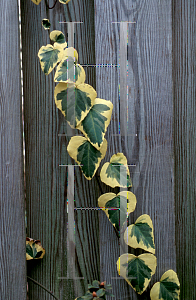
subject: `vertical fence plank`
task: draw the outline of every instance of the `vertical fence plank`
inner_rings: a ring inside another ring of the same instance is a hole
[[[195,162],[196,152],[196,85],[195,74],[196,70],[195,55],[195,41],[196,25],[195,21],[196,11],[196,5],[195,1],[187,0],[181,0],[177,3],[173,1],[173,69],[174,91],[174,122],[175,134],[174,138],[175,142],[175,200],[176,222],[176,238],[177,260],[177,269],[181,286],[181,299],[195,299],[196,295],[196,287],[195,283],[196,273],[196,241],[195,237],[196,221],[196,168]]]
[[[83,22],[83,24],[76,24],[75,47],[79,51],[79,64],[95,64],[94,35],[94,2],[90,0],[81,1],[79,0],[71,1],[66,5],[60,4],[58,0],[54,9],[49,10],[46,4],[53,5],[52,1],[42,1],[38,6],[29,1],[21,1],[22,21],[23,61],[24,83],[24,106],[25,128],[26,160],[26,190],[27,204],[28,236],[35,239],[40,239],[47,253],[42,261],[36,261],[28,262],[28,275],[39,282],[54,293],[60,299],[70,299],[83,294],[87,287],[87,282],[99,278],[99,270],[98,211],[79,210],[75,212],[76,264],[75,269],[77,277],[84,277],[84,280],[67,279],[67,262],[69,258],[67,254],[67,224],[68,220],[67,211],[67,167],[59,167],[63,164],[66,165],[71,163],[71,159],[68,157],[66,149],[68,142],[66,122],[60,111],[56,108],[54,101],[54,71],[49,76],[45,76],[41,69],[37,55],[40,47],[50,43],[48,32],[42,28],[41,23],[42,18],[48,18],[52,24],[51,30],[60,30],[64,33],[67,41],[67,24],[58,22]],[[76,166],[75,171],[75,207],[96,207],[97,191],[95,179],[88,183]],[[39,287],[29,282],[29,300],[43,299],[51,299],[51,296]],[[95,88],[95,69],[84,67],[86,72],[86,83],[90,84]]]
[[[96,63],[109,65],[97,69],[97,89],[98,97],[111,100],[114,105],[112,120],[106,136],[109,149],[105,161],[109,160],[112,154],[122,152],[127,156],[128,164],[136,165],[130,168],[133,185],[132,191],[136,194],[137,200],[136,210],[129,218],[132,224],[141,214],[149,214],[153,221],[157,262],[157,270],[150,283],[150,287],[159,280],[162,274],[169,269],[176,269],[175,238],[174,191],[173,144],[172,134],[173,120],[172,73],[172,26],[171,1],[157,1],[153,0],[147,1],[121,1],[113,0],[101,1],[95,0]],[[101,280],[107,279],[113,286],[113,291],[117,299],[149,299],[149,288],[139,297],[123,279],[114,279],[118,276],[116,264],[119,254],[119,246],[114,230],[104,214],[100,212],[100,254]],[[120,24],[112,23],[122,21],[137,22],[128,26],[128,134],[127,138],[118,136],[118,127],[120,119],[118,86],[120,82],[119,70],[115,65],[119,63],[120,37]],[[103,185],[103,190],[110,190]]]
[[[20,70],[20,52],[19,29],[19,17],[18,4],[17,0],[4,1],[1,1],[0,26],[1,30],[0,41],[0,51],[1,55],[0,62],[1,67],[0,80],[0,176],[0,235],[1,239],[0,244],[0,299],[13,300],[11,299],[22,300],[26,300],[26,275],[25,226],[24,201],[23,168],[22,123],[21,81]]]

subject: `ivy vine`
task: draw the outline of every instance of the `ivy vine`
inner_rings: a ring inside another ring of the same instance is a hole
[[[73,136],[70,140],[67,149],[68,153],[76,162],[80,167],[83,174],[87,180],[91,180],[95,175],[101,161],[105,156],[107,149],[107,142],[105,138],[105,134],[110,123],[112,113],[113,105],[111,101],[97,98],[97,94],[93,87],[85,83],[86,76],[83,68],[78,62],[78,52],[72,47],[67,47],[64,35],[61,31],[54,30],[50,34],[51,44],[41,47],[38,53],[41,67],[45,75],[49,75],[56,66],[56,71],[54,76],[54,80],[57,84],[54,91],[54,97],[57,108],[61,111],[71,128],[78,129],[83,136]],[[117,261],[117,271],[137,293],[141,295],[147,288],[152,277],[155,273],[157,264],[157,259],[155,255],[155,248],[153,228],[153,224],[149,215],[143,214],[136,220],[134,224],[129,225],[124,232],[124,240],[127,245],[135,249],[140,248],[146,252],[138,256],[127,253],[120,256]],[[106,193],[101,195],[98,200],[98,205],[104,212],[120,237],[121,228],[123,227],[130,213],[134,211],[137,203],[136,196],[131,192],[126,190],[118,193]],[[100,172],[100,177],[101,181],[112,188],[118,187],[127,189],[132,186],[127,160],[123,153],[117,153],[112,156],[109,162],[105,163]],[[162,275],[160,282],[155,283],[151,289],[150,294],[151,300],[156,300],[160,299],[167,300],[178,300],[180,293],[180,284],[176,273],[173,270],[169,270]],[[88,290],[85,295],[77,298],[78,300],[83,299],[106,299],[105,296],[114,296],[105,290],[112,287],[104,282],[101,283],[95,280],[92,284],[88,286]],[[27,240],[27,259],[31,259],[42,258],[45,252],[41,250],[39,241]],[[41,21],[44,29],[50,29],[50,23],[47,18]],[[65,1],[60,0],[58,1],[66,5],[70,0]],[[41,0],[32,0],[35,4],[39,4]]]

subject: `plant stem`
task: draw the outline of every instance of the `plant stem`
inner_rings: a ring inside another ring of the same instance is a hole
[[[55,0],[55,2],[53,6],[51,7],[48,6],[48,3],[47,5],[48,10],[49,9],[53,9],[55,6],[57,2],[57,0]]]
[[[35,280],[28,276],[27,275],[27,279],[28,279],[42,288],[55,298],[57,300],[59,300],[54,294],[41,284]]]

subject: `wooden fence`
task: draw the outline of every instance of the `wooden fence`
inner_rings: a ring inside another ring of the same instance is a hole
[[[27,236],[41,240],[47,255],[41,260],[27,262],[27,275],[34,279],[54,293],[59,300],[71,299],[84,294],[88,283],[95,279],[104,280],[112,284],[115,299],[138,300],[149,300],[149,289],[139,297],[118,274],[116,268],[116,262],[119,256],[119,243],[113,228],[102,210],[75,210],[75,246],[72,242],[75,260],[75,278],[68,277],[69,261],[71,253],[67,247],[67,195],[68,167],[64,166],[72,163],[66,149],[69,140],[66,122],[54,102],[54,88],[53,73],[46,77],[41,70],[37,54],[41,46],[50,43],[48,32],[43,29],[41,21],[44,17],[50,20],[52,30],[61,30],[67,38],[68,24],[59,22],[84,22],[75,24],[75,47],[79,54],[79,63],[83,65],[86,73],[86,82],[96,89],[97,97],[112,101],[114,106],[111,123],[106,135],[108,150],[103,163],[109,160],[114,153],[123,152],[127,157],[133,184],[132,192],[137,196],[136,211],[129,216],[130,223],[143,213],[150,214],[154,226],[157,263],[157,270],[150,283],[150,288],[168,268],[177,271],[181,286],[181,300],[192,300],[196,298],[195,277],[196,248],[195,227],[196,169],[194,163],[196,152],[195,57],[195,17],[196,9],[194,1],[188,0],[173,1],[91,0],[72,0],[65,6],[58,2],[53,10],[48,7],[53,5],[52,1],[43,0],[38,6],[29,1],[21,1],[24,108],[25,160],[25,187],[27,218]],[[13,0],[7,1],[3,0],[0,22],[1,26],[1,44],[2,67],[0,88],[1,96],[1,137],[0,142],[1,148],[0,173],[1,243],[0,300],[26,300],[24,205],[22,147],[22,130],[20,84],[19,39],[17,1]],[[128,75],[124,77],[128,87],[128,136],[119,135],[119,121],[122,127],[122,109],[119,105],[119,84],[124,85],[118,67],[122,21],[133,22],[128,24]],[[101,194],[99,183],[104,192],[112,190],[94,178],[90,181],[86,180],[76,166],[74,172],[74,195],[76,207],[97,207],[97,199]],[[28,300],[47,300],[54,299],[46,291],[28,280]]]

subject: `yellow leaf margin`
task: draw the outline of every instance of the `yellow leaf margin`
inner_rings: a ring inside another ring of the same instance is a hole
[[[127,165],[127,159],[124,155],[123,153],[118,153],[116,154],[115,154],[111,157],[110,162],[105,163],[102,168],[100,173],[100,177],[101,181],[110,186],[113,188],[115,187],[119,187],[121,186],[120,184],[115,178],[107,177],[106,171],[109,165],[109,164],[113,163],[112,164],[118,163],[126,166],[127,168],[127,174],[130,178],[130,174],[129,169]]]
[[[92,107],[96,98],[97,94],[93,87],[87,84],[82,84],[75,86],[75,84],[71,83],[59,83],[55,88],[54,93],[55,103],[57,107],[62,113],[66,118],[65,111],[62,110],[62,103],[61,105],[62,100],[57,100],[57,96],[60,92],[69,88],[74,87],[86,93],[87,95],[91,100],[91,107]],[[81,113],[81,118],[80,120],[76,119],[76,127],[77,127],[85,117],[88,113],[90,109],[89,110],[83,111]],[[71,127],[74,128],[76,128],[75,127],[70,125],[70,122],[68,122]]]
[[[150,296],[151,300],[166,300],[168,299],[159,298],[160,288],[160,282],[167,278],[169,277],[169,280],[174,283],[178,285],[178,287],[180,287],[180,283],[177,275],[174,271],[170,269],[171,270],[166,271],[162,276],[159,282],[155,283],[151,289],[150,294]],[[178,294],[178,299],[180,299],[180,289],[175,292]],[[176,298],[175,300],[177,300]]]
[[[109,107],[109,110],[103,112],[100,114],[108,119],[105,121],[105,129],[104,134],[102,131],[102,138],[104,141],[104,138],[107,128],[110,123],[113,107],[113,105],[111,101],[98,98],[96,98],[94,103],[92,107],[97,104],[101,104],[105,105]],[[88,136],[88,133],[85,132],[83,126],[81,122],[78,127],[77,125],[77,129],[80,130],[91,143],[95,148],[99,150],[101,147],[103,143],[103,141],[100,146],[99,148],[98,143],[95,144],[91,142]]]
[[[149,215],[146,214],[142,215],[136,220],[135,224],[129,225],[124,234],[124,239],[125,243],[131,247],[137,249],[135,248],[140,248],[147,251],[152,253],[155,254],[155,249],[151,247],[147,247],[143,242],[144,241],[137,242],[137,238],[134,236],[131,237],[132,228],[138,223],[147,223],[152,230],[152,232],[151,236],[154,244],[154,243],[153,224],[151,219]]]
[[[131,287],[135,290],[133,286],[132,286],[130,282],[127,278],[127,272],[126,267],[123,266],[123,265],[136,258],[138,258],[144,261],[145,264],[152,270],[151,275],[151,276],[155,274],[156,267],[157,265],[157,261],[156,257],[152,254],[148,253],[149,254],[142,254],[138,256],[132,255],[134,254],[130,254],[126,253],[128,254],[124,254],[119,257],[117,263],[117,268],[118,274],[124,278]],[[151,279],[145,278],[144,287],[143,291],[140,293],[138,294],[142,294],[146,289]]]
[[[98,198],[98,205],[106,214],[109,220],[109,218],[108,209],[105,209],[105,206],[107,202],[111,200],[117,196],[122,196],[128,199],[127,208],[127,215],[128,215],[135,210],[136,204],[137,202],[136,197],[132,192],[128,191],[123,191],[117,194],[113,193],[106,193],[102,195]],[[110,220],[109,221],[112,223]],[[116,224],[111,224],[114,225]]]
[[[79,136],[73,136],[70,140],[69,144],[68,145],[67,150],[69,154],[76,162],[76,163],[80,165],[81,163],[81,162],[77,160],[78,148],[79,147],[86,141],[88,141],[85,137]],[[98,168],[101,161],[105,156],[107,149],[107,141],[105,138],[102,146],[99,150],[101,154],[101,157],[98,158],[98,161],[96,165],[95,163],[95,169],[93,174],[92,177],[86,177],[84,173],[83,173],[85,177],[87,180],[91,180],[92,178],[95,174]],[[80,168],[82,169],[81,166]]]

